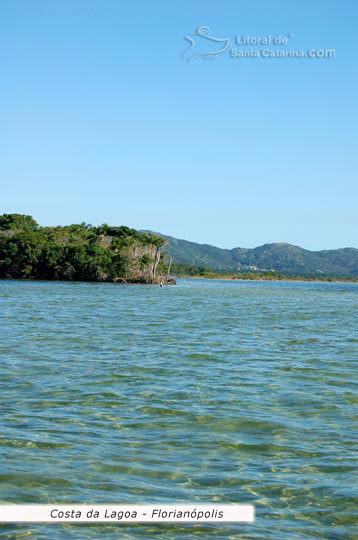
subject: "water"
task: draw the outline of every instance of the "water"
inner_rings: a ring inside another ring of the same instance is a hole
[[[5,503],[231,503],[253,503],[258,515],[255,524],[93,524],[28,524],[0,525],[0,537],[10,539],[166,539],[216,538],[269,539],[357,539],[358,434],[357,385],[358,334],[357,330],[358,286],[354,284],[240,282],[180,280],[176,287],[76,283],[0,281],[0,454],[0,502]]]

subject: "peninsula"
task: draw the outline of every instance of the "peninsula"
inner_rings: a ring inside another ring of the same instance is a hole
[[[115,227],[105,224],[95,227],[84,223],[65,226],[42,227],[30,216],[18,214],[2,214],[0,218],[0,278],[61,280],[78,281],[144,283],[151,284],[160,282],[165,273],[164,256],[161,251],[167,240],[151,233],[143,233],[125,226]]]

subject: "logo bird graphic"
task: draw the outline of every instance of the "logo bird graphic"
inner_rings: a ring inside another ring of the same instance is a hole
[[[200,58],[205,59],[215,59],[220,54],[221,54],[227,50],[230,44],[230,38],[216,38],[210,35],[212,31],[207,26],[202,26],[197,29],[195,33],[184,37],[190,44],[185,50],[181,56],[182,60],[189,62],[194,59]],[[209,50],[209,52],[202,52],[205,50]]]

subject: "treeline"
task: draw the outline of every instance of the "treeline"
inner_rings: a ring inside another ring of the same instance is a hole
[[[5,214],[0,217],[0,278],[17,278],[92,281],[130,281],[151,283],[156,280],[157,272],[165,271],[164,258],[159,251],[165,240],[152,234],[145,234],[125,226],[115,227],[105,224],[96,227],[84,223],[67,226],[40,227],[31,216],[16,214]]]
[[[220,272],[216,271],[204,266],[198,266],[187,264],[172,264],[172,273],[178,277],[200,277],[210,279],[254,280],[279,281],[317,281],[332,282],[336,281],[351,282],[358,282],[358,277],[345,276],[347,277],[338,276],[312,275],[308,274],[302,275],[289,275],[272,271],[242,272],[231,272],[229,273],[224,271]]]

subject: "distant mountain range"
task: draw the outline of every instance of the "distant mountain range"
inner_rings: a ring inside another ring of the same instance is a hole
[[[200,244],[157,233],[167,240],[167,244],[163,250],[167,257],[173,257],[173,262],[207,267],[217,271],[244,272],[251,271],[273,271],[284,274],[305,276],[309,275],[324,276],[358,276],[358,248],[345,248],[332,250],[310,251],[297,246],[286,243],[277,243],[267,244],[251,249],[240,248],[228,249],[223,249],[206,244]]]

